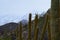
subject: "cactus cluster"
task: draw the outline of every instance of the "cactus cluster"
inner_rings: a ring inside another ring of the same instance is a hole
[[[59,3],[60,1],[58,0],[51,0],[51,6],[50,13],[47,13],[45,17],[45,21],[43,25],[42,31],[40,36],[40,40],[44,40],[44,35],[47,29],[48,39],[49,40],[60,40],[60,14],[59,9],[60,11],[59,6],[60,6]],[[32,19],[31,21],[32,17],[32,14],[30,12],[29,16],[28,27],[28,36],[27,40],[34,40],[38,40],[38,34],[39,30],[38,25],[38,14],[36,14],[34,21],[34,26],[32,27]],[[9,37],[7,34],[7,30],[4,31],[4,36],[3,34],[4,38],[0,36],[0,40],[13,40],[12,36],[13,32],[16,34],[16,39],[14,40],[26,40],[24,39],[23,38],[23,34],[22,29],[23,29],[22,27],[22,23],[20,21],[20,23],[16,29],[15,31],[10,32],[9,36],[10,35]],[[35,28],[33,30],[34,30],[34,34],[33,39],[31,37],[32,35],[32,28]]]

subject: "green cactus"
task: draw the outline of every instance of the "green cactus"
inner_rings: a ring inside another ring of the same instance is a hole
[[[22,37],[22,23],[20,21],[20,29],[19,36],[19,40],[23,40]]]
[[[40,40],[43,40],[45,32],[46,32],[47,24],[48,18],[46,13],[45,21],[42,29],[42,30],[40,38]]]
[[[31,18],[32,16],[30,12],[29,16],[29,20],[28,29],[28,40],[31,40]]]
[[[50,21],[50,15],[49,14],[51,13],[48,13],[47,18],[48,16],[48,20],[47,23],[48,21],[47,26],[48,36],[48,40],[51,40],[51,32]]]
[[[38,40],[38,34],[39,28],[36,28],[34,36],[34,40]]]
[[[16,40],[18,40],[18,26],[15,31],[16,35]]]
[[[36,14],[35,18],[35,22],[34,33],[34,40],[35,40],[39,39],[37,38],[38,36],[38,26],[37,28],[38,24],[38,15]]]
[[[51,19],[50,21],[51,33],[51,40],[60,40],[60,19],[59,6],[59,2],[60,0],[51,0],[51,11],[50,15]]]

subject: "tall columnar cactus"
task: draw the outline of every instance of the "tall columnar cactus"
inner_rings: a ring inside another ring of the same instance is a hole
[[[38,23],[38,15],[36,15],[35,18],[35,22],[34,33],[34,40],[37,40],[38,38],[38,27],[37,29]]]
[[[51,40],[51,32],[50,21],[50,17],[49,13],[50,15],[50,11],[47,16],[48,18],[48,19],[47,23],[48,21],[47,26],[48,36],[48,40]]]
[[[44,24],[42,30],[40,38],[40,40],[43,40],[45,32],[46,32],[47,24],[48,19],[47,15],[46,15]]]
[[[32,16],[30,12],[29,16],[29,20],[28,27],[28,40],[31,40],[31,18]]]
[[[51,19],[50,22],[51,30],[51,34],[52,40],[60,40],[60,16],[59,9],[60,11],[59,6],[59,2],[60,0],[51,0],[51,11],[50,15]]]
[[[23,40],[22,37],[22,23],[20,22],[19,26],[20,24],[19,31],[19,35],[18,33],[19,40]]]
[[[15,32],[16,34],[16,40],[18,39],[18,25]]]
[[[35,33],[34,36],[34,40],[38,40],[38,36],[39,28],[36,28],[35,32],[33,33]]]
[[[21,23],[17,26],[16,31],[16,40],[23,40],[22,35],[22,23],[20,22]]]

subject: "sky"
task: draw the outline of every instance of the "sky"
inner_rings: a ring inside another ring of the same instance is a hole
[[[2,25],[9,22],[19,22],[19,21],[24,19],[28,19],[29,13],[32,13],[32,18],[34,18],[34,14],[36,13],[41,14],[43,12],[45,12],[50,8],[51,4],[51,0],[0,0],[0,25]]]

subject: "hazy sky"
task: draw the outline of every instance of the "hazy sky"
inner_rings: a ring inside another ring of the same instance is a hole
[[[51,0],[0,0],[0,25],[4,24],[8,22],[15,21],[13,22],[17,22],[23,19],[28,19],[28,14],[31,13],[34,15],[36,11],[36,14],[38,11],[39,14],[43,12],[43,11],[47,11],[50,7]]]

